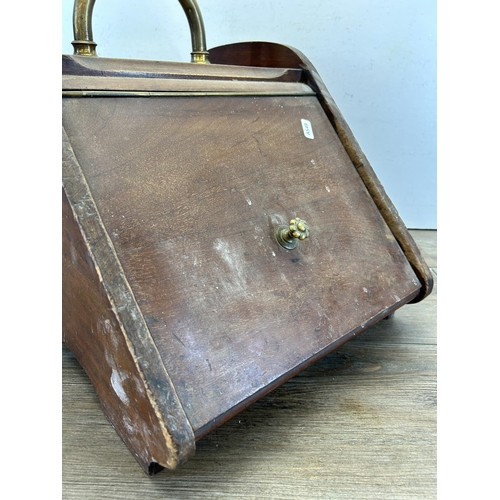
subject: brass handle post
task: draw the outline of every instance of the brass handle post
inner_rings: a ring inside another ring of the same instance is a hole
[[[93,56],[97,56],[96,47],[97,43],[93,41],[92,24],[92,16],[95,0],[75,0],[73,14],[73,28],[75,40],[72,43],[74,50],[74,55]],[[191,62],[198,63],[209,63],[209,54],[206,47],[206,38],[204,25],[200,9],[196,0],[179,0],[187,17],[190,28],[192,45]]]
[[[180,3],[184,10],[187,17],[190,28],[192,45],[191,62],[196,63],[209,63],[209,54],[206,47],[206,38],[204,25],[200,9],[196,0],[179,0]]]
[[[299,218],[295,218],[290,221],[289,226],[283,225],[278,226],[275,231],[275,236],[279,245],[286,249],[291,250],[296,248],[299,240],[303,240],[309,237],[310,230],[306,222]]]
[[[73,28],[75,40],[72,43],[74,50],[74,55],[96,56],[96,44],[93,40],[92,25],[92,14],[95,2],[95,0],[75,0],[73,12]]]

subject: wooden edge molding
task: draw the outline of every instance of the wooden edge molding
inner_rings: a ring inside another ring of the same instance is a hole
[[[422,300],[430,294],[433,288],[433,276],[413,239],[392,202],[386,193],[381,183],[360,147],[347,123],[318,73],[310,61],[300,51],[288,46],[267,42],[243,42],[216,47],[209,49],[210,59],[213,64],[223,64],[249,66],[285,68],[301,68],[303,72],[302,81],[307,84],[316,92],[318,99],[351,160],[389,228],[398,242],[419,280],[422,286],[421,291],[410,303],[415,303]]]
[[[309,95],[315,94],[311,87],[303,83],[297,82],[267,81],[216,80],[174,79],[130,77],[112,77],[62,75],[62,87],[63,95],[77,96],[82,95],[100,95],[104,96],[115,95],[128,95],[126,93],[136,93],[143,96],[156,95],[181,96],[204,95]]]
[[[231,81],[237,80],[246,81],[267,81],[298,82],[303,72],[298,68],[283,68],[234,65],[197,64],[189,63],[109,58],[62,55],[62,75],[83,76],[118,77],[161,79],[185,79]]]
[[[193,431],[127,281],[110,239],[103,224],[85,178],[63,127],[62,136],[63,194],[63,339],[85,370],[95,387],[104,412],[124,442],[147,473],[156,473],[161,466],[173,469],[195,453],[195,440]]]

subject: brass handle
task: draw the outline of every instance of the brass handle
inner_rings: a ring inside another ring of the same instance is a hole
[[[93,40],[92,25],[92,14],[94,5],[96,0],[75,0],[73,14],[73,27],[75,40],[71,43],[74,47],[74,55],[92,56],[96,56],[96,44]],[[191,62],[200,63],[209,63],[209,54],[206,48],[206,40],[204,24],[200,10],[196,0],[178,0],[183,8],[187,17],[190,28],[192,44]]]
[[[280,245],[284,248],[290,250],[296,248],[299,240],[303,240],[309,237],[310,230],[306,222],[300,218],[296,218],[291,220],[288,226],[284,225],[278,226],[275,231],[275,236],[278,243]]]

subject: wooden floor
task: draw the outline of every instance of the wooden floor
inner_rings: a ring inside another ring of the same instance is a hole
[[[392,319],[383,321],[323,359],[241,413],[198,442],[195,457],[175,471],[163,471],[152,477],[146,475],[105,418],[89,379],[63,344],[63,499],[281,499],[285,500],[346,499],[351,500],[436,499],[436,311],[437,285],[432,295],[419,304],[403,306]],[[412,230],[412,234],[437,279],[436,231]]]

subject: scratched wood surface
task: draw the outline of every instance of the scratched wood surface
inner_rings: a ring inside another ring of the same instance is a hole
[[[379,323],[251,406],[199,441],[195,456],[175,471],[163,471],[152,477],[146,475],[105,418],[92,385],[68,349],[63,344],[63,497],[70,499],[162,499],[260,498],[273,499],[436,499],[436,286],[430,297],[418,304],[403,306],[393,319]],[[436,231],[411,231],[436,278]]]
[[[197,439],[244,405],[325,352],[336,342],[388,315],[388,309],[412,300],[421,286],[334,131],[315,96],[211,97],[63,99],[63,124],[128,281]],[[274,229],[294,217],[305,218],[311,227],[311,237],[291,253],[275,244]],[[305,136],[301,122],[307,118],[314,128],[314,141]]]

